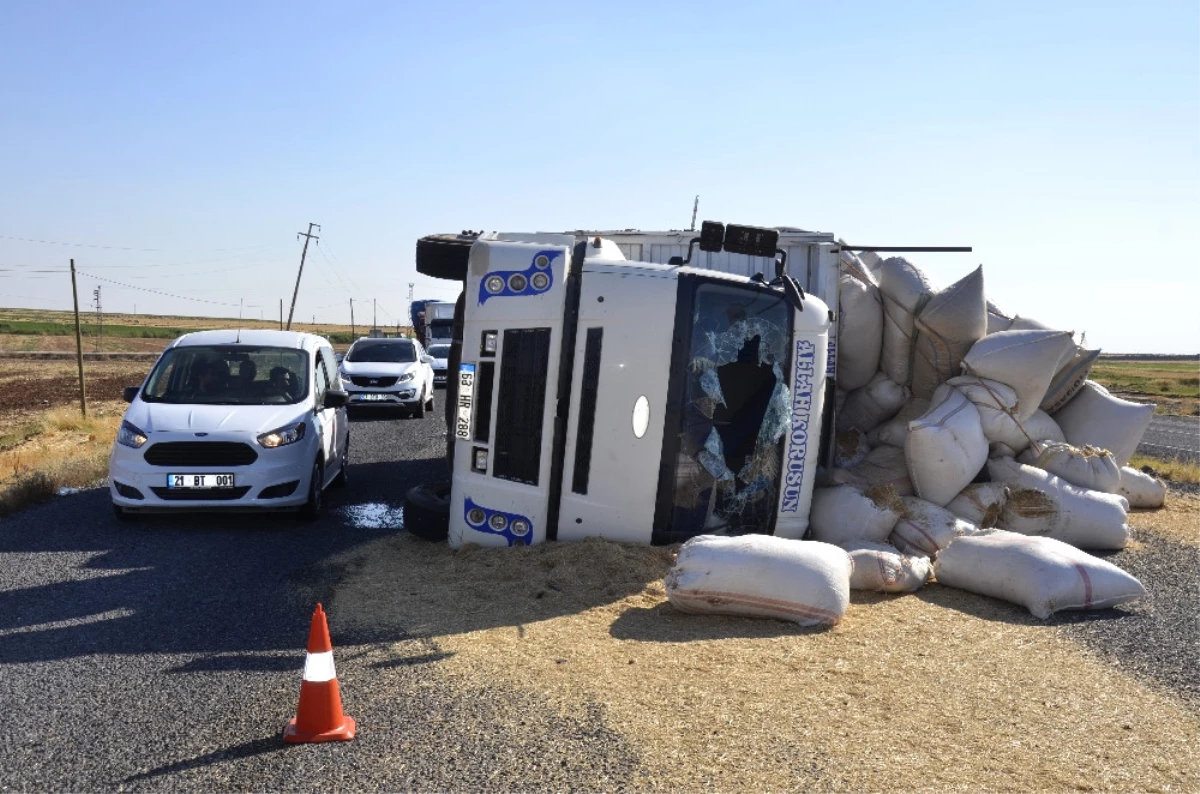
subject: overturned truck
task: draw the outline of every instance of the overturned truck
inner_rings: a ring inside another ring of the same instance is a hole
[[[451,544],[510,545],[597,536],[619,541],[675,543],[700,534],[758,532],[796,538],[804,536],[821,440],[827,391],[832,313],[818,293],[837,289],[837,243],[829,236],[796,231],[783,241],[779,230],[705,222],[702,231],[653,236],[618,233],[437,235],[418,241],[417,267],[424,275],[461,280],[446,405],[452,481],[418,487],[406,499],[406,526],[428,537],[448,536]],[[799,260],[802,282],[788,271]]]

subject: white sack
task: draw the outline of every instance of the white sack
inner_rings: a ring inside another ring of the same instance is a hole
[[[869,251],[855,252],[859,259],[876,278],[878,281],[878,272],[883,260],[877,253]]]
[[[1032,330],[1009,330],[986,336],[974,345],[963,359],[963,369],[968,374],[1001,382],[1012,386],[1019,398],[1018,410],[1020,419],[1028,418],[1037,410],[1063,357],[1074,345],[1070,332]]]
[[[1045,324],[1031,318],[1024,317],[1018,314],[1012,320],[1008,330],[1055,330]]]
[[[1137,508],[1161,508],[1165,502],[1167,487],[1163,481],[1150,475],[1127,466],[1119,468],[1120,475],[1118,488],[1116,492],[1126,498],[1131,506]]]
[[[1015,458],[1018,453],[1006,444],[998,442],[992,442],[989,446],[989,459]]]
[[[809,517],[809,525],[812,539],[839,545],[857,541],[882,542],[886,540],[904,510],[904,505],[896,491],[890,488],[870,488],[865,492],[847,485],[814,489]]]
[[[866,434],[856,428],[849,428],[836,431],[834,438],[834,465],[843,468],[848,468],[857,465],[863,461],[871,448],[868,442]]]
[[[871,450],[863,462],[850,469],[831,469],[827,479],[831,485],[846,484],[862,490],[876,486],[892,486],[900,496],[913,494],[913,486],[908,472],[904,450],[896,447],[882,446]]]
[[[1059,368],[1051,382],[1041,404],[1041,409],[1048,413],[1054,413],[1066,405],[1084,385],[1101,351],[1099,349],[1089,350],[1076,346],[1076,352]]]
[[[963,520],[979,528],[988,528],[996,526],[1008,497],[1009,489],[1004,483],[973,483],[967,486],[950,502],[946,505],[946,509]]]
[[[1041,469],[1019,463],[1012,459],[994,459],[987,462],[991,481],[1009,484],[1011,491],[1001,515],[999,527],[1023,534],[1051,537],[1080,548],[1103,549],[1121,549],[1126,545],[1129,534],[1127,523],[1128,501],[1120,496],[1081,489]]]
[[[1010,329],[1013,319],[1007,315],[997,307],[991,301],[987,301],[987,329],[986,334],[989,335]]]
[[[873,446],[883,444],[903,448],[908,435],[909,423],[925,414],[929,410],[931,403],[929,399],[921,398],[910,398],[894,417],[871,430],[867,435],[868,442]]]
[[[864,432],[868,432],[883,422],[893,417],[910,397],[908,390],[889,379],[884,373],[878,371],[867,385],[849,393],[838,417],[838,428],[856,427]]]
[[[1080,488],[1112,494],[1117,492],[1120,479],[1120,470],[1110,451],[1089,446],[1078,448],[1064,442],[1039,441],[1037,445],[1026,450],[1016,459],[1020,462],[1045,470]]]
[[[889,539],[890,543],[903,553],[924,556],[932,558],[958,538],[976,532],[977,528],[943,508],[917,497],[904,497],[905,513],[897,523]]]
[[[851,390],[865,386],[878,370],[883,338],[883,303],[878,286],[869,270],[848,252],[842,251],[842,271],[839,277],[839,306],[837,336],[838,364],[836,377],[840,387]]]
[[[950,379],[943,388],[955,387],[974,404],[979,412],[982,430],[989,443],[1001,443],[1017,451],[1025,449],[1031,443],[1029,434],[1023,429],[1024,423],[1019,417],[1019,399],[1015,389],[997,381],[966,375]]]
[[[841,620],[849,602],[849,583],[852,563],[846,551],[832,544],[751,534],[737,537],[697,536],[682,544],[674,565],[665,578],[667,596],[673,606],[683,612],[776,618],[804,625],[835,624]]]
[[[892,381],[904,385],[909,383],[912,358],[912,340],[915,323],[915,313],[935,291],[922,271],[902,257],[892,257],[881,261],[877,273],[884,309],[884,327],[880,367]]]
[[[926,414],[910,423],[905,448],[905,459],[915,492],[924,499],[939,505],[946,505],[978,474],[988,458],[988,442],[983,433],[978,410],[959,390],[946,386],[941,398]]]
[[[939,385],[959,373],[963,357],[987,331],[987,318],[982,265],[974,271],[945,289],[932,296],[916,315],[911,393],[917,397],[930,397]]]
[[[988,530],[957,541],[938,555],[934,565],[935,578],[939,584],[1001,599],[1024,606],[1036,617],[1045,619],[1058,610],[1101,609],[1142,598],[1147,592],[1138,580],[1114,565],[1052,538],[1031,537],[1001,530]]]
[[[1141,404],[1121,399],[1110,394],[1094,381],[1086,381],[1083,387],[1053,418],[1061,428],[1066,440],[1076,446],[1090,445],[1110,450],[1119,466],[1126,465],[1139,444],[1154,413],[1154,404]]]
[[[1067,441],[1062,430],[1052,417],[1042,410],[1034,411],[1032,416],[1023,420],[1022,424],[1029,436],[1036,440],[1059,441]]]
[[[916,591],[928,581],[932,566],[928,557],[902,554],[893,546],[881,543],[857,542],[843,545],[852,559],[851,589],[893,593],[906,593]]]

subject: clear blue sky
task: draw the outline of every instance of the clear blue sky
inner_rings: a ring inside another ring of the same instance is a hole
[[[227,305],[196,303],[104,284],[106,310],[237,316],[239,299],[271,318],[291,292],[301,245],[294,236],[312,221],[322,224],[320,252],[310,251],[296,317],[347,323],[349,298],[379,301],[381,324],[404,314],[409,281],[417,282],[416,297],[454,297],[453,287],[414,274],[414,242],[422,234],[463,229],[681,228],[700,193],[702,218],[824,230],[861,244],[974,245],[974,254],[914,257],[940,286],[983,264],[989,297],[1004,309],[1078,332],[1110,352],[1200,352],[1200,16],[1197,2],[1104,3],[482,3],[6,2],[0,50],[0,306],[70,308],[69,280],[58,269],[73,255],[83,273]],[[14,238],[139,249],[132,251],[26,242]],[[84,277],[81,300],[100,282]]]

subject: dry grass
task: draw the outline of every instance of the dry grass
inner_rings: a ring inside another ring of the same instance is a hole
[[[108,456],[125,407],[124,402],[102,402],[89,406],[89,417],[84,419],[76,408],[58,407],[27,417],[17,433],[4,436],[12,443],[0,447],[0,516],[49,500],[61,487],[82,487],[106,476]]]
[[[1128,465],[1133,468],[1140,470],[1143,466],[1149,466],[1154,470],[1155,475],[1167,480],[1183,483],[1200,483],[1200,464],[1178,459],[1165,459],[1137,454],[1130,457]]]
[[[787,791],[810,788],[815,778],[835,790],[928,791],[1194,790],[1199,771],[1200,722],[1170,698],[1120,673],[1009,604],[934,585],[906,598],[857,594],[842,623],[829,631],[808,630],[775,621],[683,615],[667,605],[661,579],[670,566],[670,550],[598,542],[456,552],[399,534],[354,552],[335,598],[339,621],[406,630],[432,640],[443,655],[426,670],[467,694],[508,687],[536,696],[567,717],[582,719],[599,703],[605,727],[620,734],[640,756],[645,777],[630,782],[634,790]],[[1167,509],[1144,517],[1152,522],[1179,512],[1175,499]]]

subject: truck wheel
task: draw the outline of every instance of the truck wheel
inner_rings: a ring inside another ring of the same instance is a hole
[[[476,239],[476,235],[466,235],[441,234],[425,236],[417,241],[416,260],[416,268],[419,273],[436,278],[461,281],[466,278],[470,248]]]
[[[404,523],[407,530],[413,535],[432,542],[446,541],[448,534],[451,482],[446,481],[421,484],[410,489],[406,494],[404,508]]]

